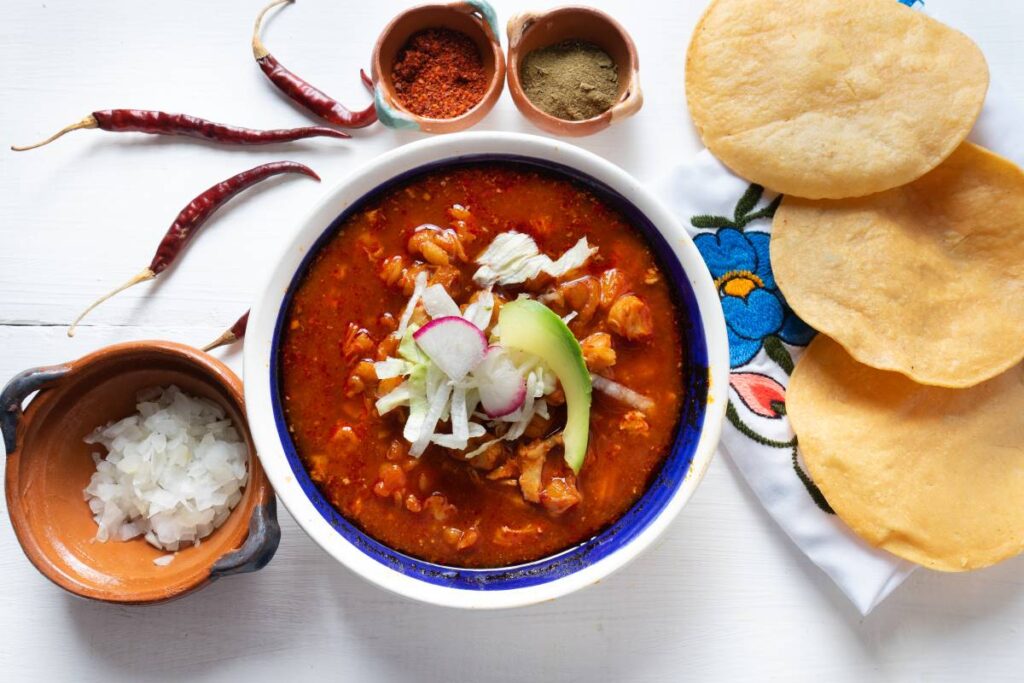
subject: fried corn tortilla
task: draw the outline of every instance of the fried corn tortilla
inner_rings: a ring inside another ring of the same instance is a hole
[[[988,66],[978,46],[965,35],[893,0],[714,0],[696,28],[687,54],[686,85],[690,112],[706,146],[738,175],[784,194],[811,198],[838,198],[862,196],[910,183],[940,164],[965,139],[980,112],[989,82]]]
[[[940,166],[911,185],[859,199],[813,201],[786,197],[775,215],[770,249],[775,278],[791,307],[810,325],[834,338],[860,362],[877,368],[900,372],[922,384],[951,387],[969,387],[999,374],[1024,359],[1024,171],[1007,160],[967,142]]]
[[[1024,548],[1024,367],[1019,365],[984,383],[966,390],[921,386],[899,374],[877,370],[856,362],[839,344],[820,334],[798,362],[787,392],[786,407],[809,473],[839,517],[858,535],[872,545],[935,570],[963,571],[985,567],[1020,553]]]

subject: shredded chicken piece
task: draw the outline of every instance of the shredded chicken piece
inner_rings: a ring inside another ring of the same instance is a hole
[[[619,269],[611,268],[602,273],[600,277],[600,309],[605,310],[611,307],[615,300],[629,289],[629,284],[624,274]]]
[[[543,469],[547,454],[556,446],[561,445],[564,437],[560,433],[546,439],[536,440],[530,443],[519,446],[517,455],[520,471],[519,483],[524,499],[534,503],[540,502],[540,498]]]
[[[483,452],[469,460],[471,466],[477,469],[487,471],[493,470],[508,459],[509,453],[509,448],[506,443],[500,441],[492,444]]]
[[[459,293],[456,288],[461,279],[461,273],[458,267],[450,265],[446,266],[442,265],[437,267],[428,279],[428,285],[439,284],[443,286],[453,297],[457,297]]]
[[[575,477],[570,474],[565,477],[553,477],[541,493],[541,504],[550,514],[558,516],[582,501],[582,495],[576,486]]]
[[[449,266],[453,260],[465,262],[467,258],[461,243],[460,237],[456,231],[451,229],[442,229],[436,226],[426,225],[417,229],[410,238],[407,244],[407,248],[410,253],[421,254],[428,263],[438,266]]]
[[[519,528],[515,528],[504,525],[493,534],[493,542],[497,545],[507,547],[527,540],[541,533],[542,529],[536,525],[531,523]]]
[[[654,334],[653,319],[649,308],[645,302],[635,295],[628,294],[618,298],[609,310],[607,320],[610,330],[632,341],[647,339]]]
[[[584,324],[588,323],[593,317],[600,303],[601,291],[600,285],[594,277],[585,276],[559,285],[558,291],[567,305],[573,310],[577,312],[577,320]]]
[[[596,332],[583,339],[580,343],[584,359],[588,369],[595,373],[614,366],[616,362],[616,353],[612,345],[612,340],[609,334],[602,332]]]
[[[524,431],[525,436],[532,438],[540,438],[547,434],[551,431],[551,426],[553,421],[551,417],[546,418],[536,413]]]
[[[559,406],[565,404],[566,400],[564,391],[560,384],[558,384],[553,392],[545,397],[549,406]]]
[[[619,420],[619,429],[625,431],[645,435],[649,432],[649,426],[646,417],[641,411],[635,410],[630,410]]]
[[[503,463],[489,472],[485,477],[489,480],[498,480],[505,479],[514,480],[519,474],[519,469],[517,460],[510,458]]]

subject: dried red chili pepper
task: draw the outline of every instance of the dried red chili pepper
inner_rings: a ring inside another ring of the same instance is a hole
[[[350,138],[350,134],[323,126],[315,126],[284,129],[258,130],[221,124],[190,115],[157,111],[129,109],[97,110],[78,122],[67,126],[45,140],[29,146],[11,146],[12,151],[25,151],[46,145],[69,132],[80,129],[99,129],[112,132],[137,132],[173,136],[184,136],[205,139],[223,144],[254,145],[279,143],[319,136],[339,138]]]
[[[362,111],[351,111],[347,108],[312,85],[294,74],[278,62],[265,47],[260,39],[259,35],[263,18],[270,9],[281,4],[294,2],[294,0],[275,0],[261,10],[256,20],[252,38],[253,55],[261,69],[274,84],[291,99],[323,119],[336,125],[349,128],[361,128],[372,124],[378,119],[373,102]]]
[[[171,265],[177,257],[211,215],[231,198],[248,188],[272,176],[289,173],[299,173],[320,180],[319,176],[310,168],[297,162],[282,161],[265,164],[242,172],[208,189],[193,199],[177,216],[160,243],[149,266],[122,285],[98,299],[87,308],[68,328],[68,337],[73,336],[77,326],[86,315],[100,304],[120,292],[134,285],[153,279]]]
[[[233,325],[216,339],[202,348],[201,351],[208,352],[216,348],[234,343],[244,338],[247,326],[248,319],[250,311],[246,311]]]

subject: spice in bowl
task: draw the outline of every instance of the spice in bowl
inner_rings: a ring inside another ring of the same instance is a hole
[[[449,119],[463,115],[482,100],[488,88],[487,76],[479,48],[470,37],[461,32],[445,28],[431,28],[413,34],[399,51],[392,70],[392,83],[398,103],[410,112],[421,117],[437,119]]]
[[[545,112],[558,118],[574,121],[586,120],[598,116],[613,106],[618,94],[618,67],[609,54],[593,43],[577,40],[568,40],[531,51],[524,60],[520,74],[524,92],[532,103]]]

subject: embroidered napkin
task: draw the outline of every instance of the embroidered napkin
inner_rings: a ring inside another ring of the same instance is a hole
[[[909,576],[916,566],[862,542],[833,514],[823,496],[806,473],[785,410],[785,393],[790,371],[815,333],[789,309],[773,278],[769,255],[771,220],[782,198],[738,178],[706,150],[677,168],[661,184],[662,193],[690,233],[716,281],[727,323],[731,370],[727,418],[719,449],[731,458],[768,512],[806,555],[827,573],[865,616]],[[1018,163],[1024,165],[1024,118],[1002,90],[994,83],[970,139]],[[912,6],[915,0],[898,0]]]

